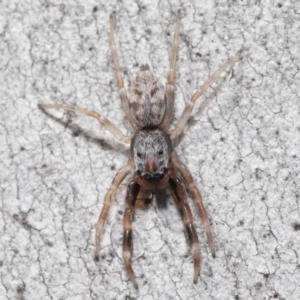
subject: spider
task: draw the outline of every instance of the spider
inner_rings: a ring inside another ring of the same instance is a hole
[[[193,217],[187,199],[187,191],[194,200],[197,207],[206,232],[208,243],[212,256],[215,257],[212,232],[200,192],[195,183],[191,174],[185,164],[181,162],[174,148],[185,127],[196,102],[206,90],[220,75],[226,69],[240,58],[241,51],[239,51],[214,73],[194,94],[186,105],[183,112],[174,128],[170,130],[170,126],[173,116],[175,69],[179,40],[180,14],[178,11],[176,19],[176,26],[171,51],[171,56],[167,81],[166,91],[147,65],[142,65],[137,76],[130,86],[129,98],[125,89],[116,46],[113,17],[110,15],[110,44],[120,97],[126,116],[135,132],[133,136],[124,135],[119,128],[99,113],[82,108],[64,104],[58,104],[38,105],[42,109],[62,109],[79,113],[95,118],[120,141],[126,144],[130,144],[130,156],[127,163],[117,173],[104,198],[104,204],[96,226],[95,243],[95,259],[99,261],[100,241],[101,233],[110,208],[112,197],[118,187],[129,172],[134,169],[134,174],[127,187],[126,200],[126,206],[123,217],[123,258],[126,270],[136,289],[138,285],[131,265],[132,249],[132,222],[135,205],[138,197],[143,197],[143,193],[151,191],[158,196],[166,189],[170,190],[181,213],[186,230],[194,261],[194,273],[193,282],[196,283],[200,270],[201,254],[197,234],[193,222]]]

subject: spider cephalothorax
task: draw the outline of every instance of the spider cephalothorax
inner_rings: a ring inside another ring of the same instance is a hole
[[[168,170],[171,154],[172,148],[172,144],[170,138],[166,133],[159,129],[149,130],[145,129],[140,131],[135,134],[132,140],[131,147],[131,155],[134,160],[135,170],[139,176],[149,180],[158,179],[162,177]]]
[[[113,19],[110,17],[110,36],[112,55],[116,73],[120,96],[126,115],[136,133],[132,136],[127,136],[105,117],[93,111],[64,104],[39,105],[43,109],[59,108],[84,114],[95,118],[120,141],[127,144],[131,144],[131,154],[127,164],[118,171],[104,199],[104,205],[99,217],[96,228],[96,251],[95,258],[99,259],[100,241],[100,235],[109,210],[112,196],[124,178],[131,170],[135,171],[132,179],[128,185],[126,197],[126,207],[123,219],[124,228],[123,237],[123,257],[126,269],[135,287],[138,287],[131,265],[132,247],[132,216],[134,212],[135,203],[138,195],[143,195],[143,190],[153,190],[158,196],[166,188],[171,191],[181,213],[194,259],[194,283],[196,283],[199,274],[201,255],[197,234],[193,222],[193,217],[187,199],[186,189],[194,200],[205,228],[210,249],[214,258],[215,255],[212,234],[206,211],[203,204],[201,194],[187,168],[179,159],[172,145],[182,133],[196,101],[227,67],[233,64],[241,56],[239,51],[213,74],[191,98],[185,108],[174,129],[169,129],[173,116],[175,69],[179,35],[180,16],[178,12],[176,23],[176,28],[172,48],[166,92],[156,78],[149,69],[148,65],[143,66],[132,84],[128,100],[118,58],[114,35]]]

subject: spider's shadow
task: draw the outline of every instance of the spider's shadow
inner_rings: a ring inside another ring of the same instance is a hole
[[[136,208],[136,209],[140,209],[145,210],[149,209],[150,204],[154,202],[156,203],[156,207],[159,209],[167,209],[167,207],[170,195],[166,190],[154,190],[147,194],[146,194],[140,198],[137,199]]]
[[[79,126],[74,123],[73,118],[74,113],[70,112],[64,112],[67,116],[67,120],[65,122],[64,117],[60,118],[55,116],[44,109],[40,108],[41,111],[50,118],[55,121],[62,125],[63,127],[68,129],[71,130],[73,136],[75,137],[80,136],[78,135],[83,136],[86,141],[94,144],[101,147],[104,150],[112,151],[118,153],[120,152],[126,155],[129,153],[129,149],[120,143],[117,143],[117,147],[113,137],[112,138],[108,140],[100,138],[88,131],[83,129]],[[101,126],[100,123],[99,126]]]

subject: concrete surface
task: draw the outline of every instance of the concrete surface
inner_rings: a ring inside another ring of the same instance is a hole
[[[110,1],[27,1],[5,0],[0,3],[0,218],[0,299],[250,299],[300,299],[300,219],[299,215],[300,103],[300,53],[299,49],[300,1]],[[99,264],[94,263],[94,227],[101,209],[104,196],[116,172],[127,160],[127,150],[93,119],[61,111],[50,111],[47,115],[37,108],[38,103],[64,103],[73,104],[101,112],[127,133],[131,133],[122,110],[110,56],[108,17],[115,10],[118,49],[127,87],[142,64],[147,63],[164,84],[166,79],[170,49],[177,8],[181,9],[182,21],[179,52],[176,71],[176,92],[175,115],[176,119],[191,95],[220,66],[239,49],[243,49],[242,58],[209,89],[196,106],[185,135],[177,149],[182,159],[188,166],[202,192],[213,230],[217,257],[212,260],[200,219],[190,198],[202,252],[201,278],[195,286],[192,282],[193,266],[180,215],[169,196],[166,209],[159,209],[155,203],[137,211],[134,223],[134,238],[133,264],[140,290],[135,291],[125,272],[122,260],[122,217],[127,179],[120,187],[113,201],[103,237]]]

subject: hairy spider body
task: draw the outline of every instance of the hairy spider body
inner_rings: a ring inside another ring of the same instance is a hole
[[[116,126],[103,116],[98,113],[74,106],[62,104],[39,105],[43,109],[59,108],[84,114],[95,118],[120,141],[131,145],[131,150],[128,162],[117,173],[104,198],[104,204],[96,226],[96,246],[95,259],[99,260],[100,240],[101,233],[110,208],[112,196],[122,181],[129,172],[134,170],[134,175],[127,188],[126,199],[126,207],[124,212],[123,221],[124,230],[123,235],[123,258],[126,270],[135,287],[138,287],[131,264],[132,248],[132,220],[136,201],[139,196],[143,197],[147,191],[153,192],[159,197],[163,197],[165,188],[170,190],[181,213],[194,259],[194,283],[196,283],[200,268],[201,254],[197,234],[193,222],[193,217],[187,199],[187,191],[194,200],[205,228],[209,247],[213,257],[215,256],[212,233],[200,191],[196,186],[188,169],[179,159],[178,155],[173,147],[185,126],[196,101],[224,70],[240,58],[240,50],[208,79],[200,89],[195,92],[186,106],[174,129],[169,129],[173,116],[175,68],[179,37],[180,17],[178,12],[176,22],[176,26],[172,48],[166,91],[149,69],[149,65],[143,65],[136,78],[131,85],[129,99],[127,95],[119,63],[114,35],[113,19],[110,17],[110,38],[112,54],[121,100],[127,117],[136,133],[132,136],[126,136]]]
[[[131,86],[129,99],[128,99],[131,115],[137,125],[141,128],[146,128],[157,127],[161,122],[164,116],[165,112],[165,92],[163,86],[152,73],[149,69],[149,65],[141,66],[141,70],[138,74],[136,78],[133,82]]]
[[[132,140],[131,147],[131,155],[134,161],[135,169],[136,174],[144,179],[151,181],[154,181],[161,178],[167,171],[169,166],[170,158],[172,150],[172,145],[170,137],[166,133],[159,129],[155,129],[151,130],[147,129],[143,129],[135,134]]]

